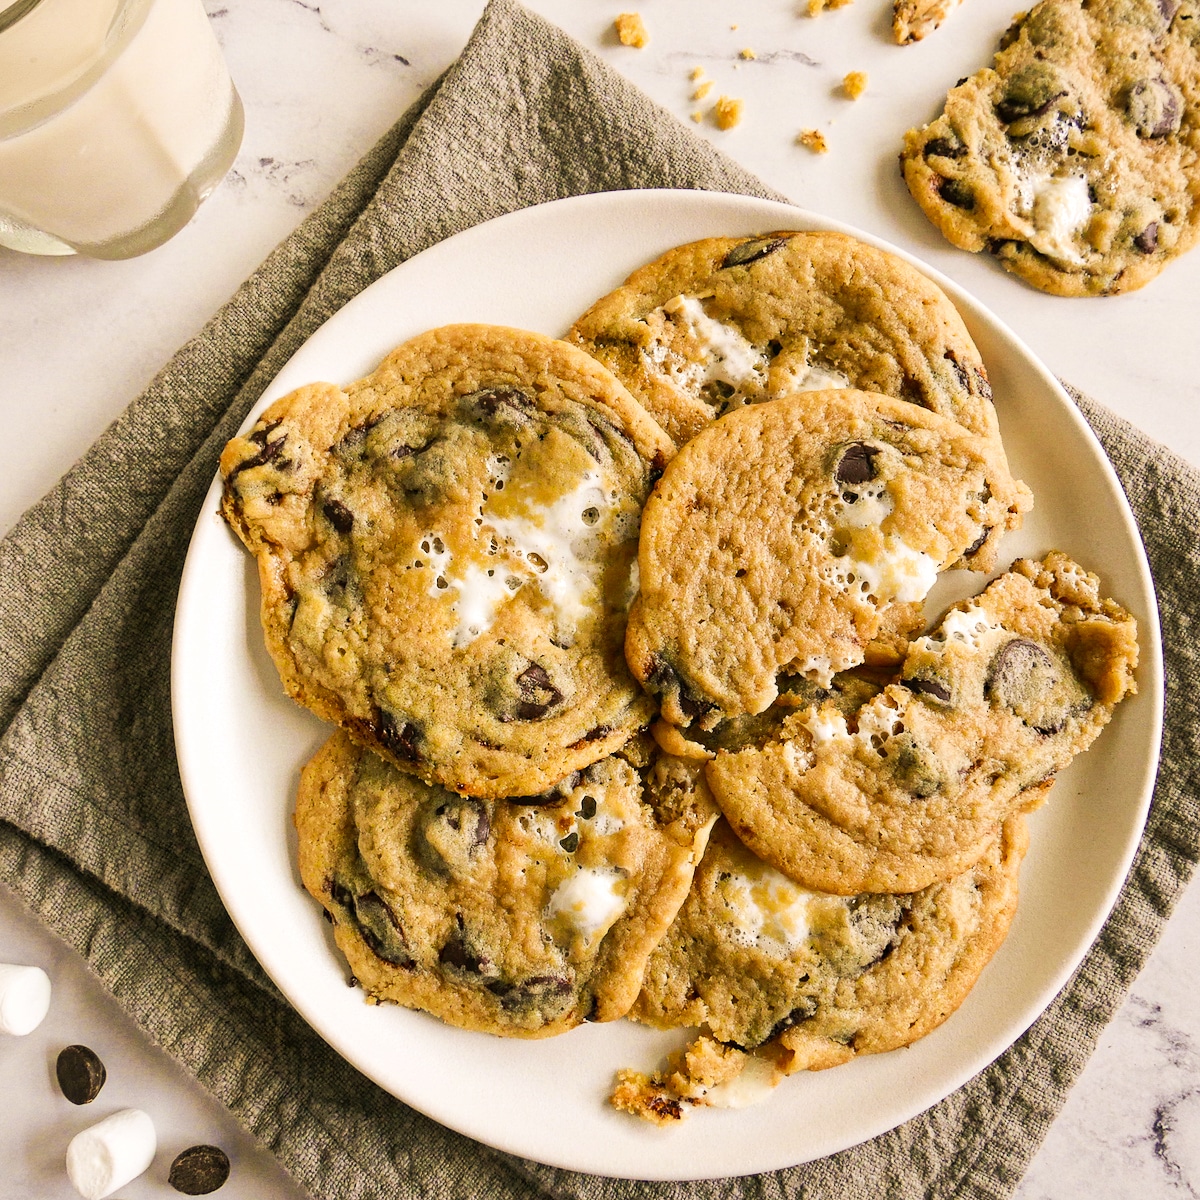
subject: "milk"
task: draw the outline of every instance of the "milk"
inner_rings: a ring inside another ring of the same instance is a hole
[[[242,110],[200,0],[43,0],[0,33],[0,242],[36,252],[81,252],[98,257],[128,257],[158,245],[183,226],[230,166],[242,138]]]

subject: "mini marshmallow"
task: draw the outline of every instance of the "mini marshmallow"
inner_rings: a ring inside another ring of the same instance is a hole
[[[0,964],[0,1031],[16,1035],[26,1035],[36,1028],[46,1016],[51,998],[51,984],[48,976],[40,967]]]
[[[157,1149],[156,1132],[151,1118],[142,1110],[126,1109],[117,1112],[76,1135],[69,1144],[66,1157],[66,1169],[71,1182],[85,1200],[101,1200],[142,1173],[150,1166]]]

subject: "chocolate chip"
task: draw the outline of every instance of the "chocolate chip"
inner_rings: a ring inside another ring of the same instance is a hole
[[[1166,137],[1176,132],[1181,125],[1181,109],[1178,96],[1173,87],[1162,78],[1137,80],[1126,92],[1125,101],[1126,112],[1139,138],[1147,139]]]
[[[351,510],[342,502],[332,498],[326,498],[322,504],[322,511],[336,531],[342,534],[350,534],[354,524],[354,516]]]
[[[440,874],[465,875],[487,842],[490,832],[490,819],[487,807],[480,800],[464,796],[455,796],[441,802],[423,805],[417,818],[414,838],[417,857],[429,869]]]
[[[794,1007],[771,1027],[763,1042],[771,1041],[787,1030],[802,1022],[809,1020],[816,1015],[819,1006],[817,1000],[812,997],[805,997],[799,1004]],[[742,1047],[742,1049],[752,1049],[752,1047]]]
[[[516,709],[516,717],[521,720],[536,720],[545,716],[547,712],[562,701],[563,693],[554,686],[546,670],[536,663],[532,663],[516,677],[520,697]]]
[[[738,266],[743,266],[763,258],[785,245],[788,239],[784,237],[752,239],[741,243],[729,250],[719,266],[723,269]]]
[[[932,677],[914,677],[902,679],[901,683],[915,693],[929,696],[948,705],[952,699],[952,693],[950,687],[942,681]]]
[[[213,1145],[195,1145],[181,1152],[171,1164],[168,1181],[174,1189],[186,1195],[206,1195],[219,1189],[227,1180],[230,1172],[230,1162],[224,1151]]]
[[[941,178],[938,183],[937,188],[939,196],[948,203],[966,211],[974,210],[975,205],[975,195],[970,186],[961,180],[952,178]]]
[[[936,156],[955,160],[964,156],[967,152],[966,148],[962,143],[952,142],[948,138],[937,137],[927,142],[924,148],[925,157]]]
[[[489,990],[500,996],[501,1009],[509,1013],[537,1011],[547,1021],[562,1012],[570,1003],[574,984],[570,978],[556,975],[544,975],[529,978],[517,984],[493,982],[487,985]]]
[[[87,1046],[76,1044],[65,1048],[59,1053],[56,1063],[56,1075],[61,1092],[72,1104],[81,1105],[88,1104],[95,1100],[106,1080],[106,1068],[97,1054]]]
[[[597,810],[597,802],[594,796],[586,794],[581,798],[579,813],[580,817],[586,820],[592,819],[595,815]]]
[[[275,440],[270,440],[270,434],[281,424],[281,420],[276,420],[251,432],[247,440],[260,448],[257,453],[241,461],[231,470],[226,478],[227,484],[243,471],[267,464],[277,458],[286,441],[286,433]]]
[[[407,762],[415,762],[420,760],[419,744],[420,731],[412,722],[403,721],[390,712],[381,709],[375,725],[375,732],[381,744],[398,759]]]
[[[646,686],[652,692],[659,695],[675,694],[679,708],[688,718],[696,719],[714,711],[715,705],[698,697],[689,687],[679,671],[662,659],[656,657],[652,662],[652,668],[646,680]]]
[[[979,552],[983,547],[987,541],[992,531],[992,527],[985,527],[972,544],[964,550],[961,557],[965,559],[970,557]]]
[[[474,946],[467,934],[462,914],[458,913],[455,918],[456,922],[456,930],[444,944],[439,952],[438,959],[440,965],[453,971],[462,972],[474,975],[493,974],[491,960]]]
[[[995,112],[1001,122],[1008,124],[1025,119],[1044,115],[1056,102],[1067,94],[1057,71],[1047,64],[1035,61],[1022,66],[1008,79],[1003,96],[995,105]]]
[[[904,732],[889,740],[887,750],[888,762],[893,775],[900,787],[918,799],[924,799],[933,795],[941,789],[943,781],[942,775],[936,763],[910,732]]]
[[[946,350],[943,358],[948,361],[962,389],[970,391],[970,376],[965,366],[961,363],[953,350]]]
[[[414,965],[414,960],[408,948],[403,929],[395,914],[382,898],[371,890],[354,897],[353,910],[363,940],[378,957],[396,966],[409,967]]]
[[[1073,713],[1087,708],[1092,701],[1071,674],[1046,648],[1025,638],[1016,637],[1004,644],[993,657],[985,680],[984,693],[988,699],[1009,709],[1024,723],[1039,733],[1049,735],[1059,732]]]
[[[571,749],[578,749],[592,742],[603,739],[609,736],[613,731],[612,727],[608,725],[600,725],[590,730],[570,746]]]
[[[863,442],[854,442],[846,446],[839,459],[835,471],[835,479],[842,484],[861,484],[874,479],[876,474],[874,460],[880,454],[880,449]]]
[[[566,853],[573,853],[577,850],[579,842],[579,836],[578,832],[573,832],[560,840],[559,845]]]
[[[527,393],[516,387],[503,385],[479,390],[463,397],[460,404],[473,410],[490,422],[506,424],[527,422],[536,408],[534,401]]]
[[[1157,249],[1158,241],[1158,222],[1151,222],[1144,230],[1133,239],[1134,246],[1143,254],[1151,254]]]

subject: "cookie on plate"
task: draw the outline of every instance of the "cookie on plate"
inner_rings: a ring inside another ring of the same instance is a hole
[[[758,859],[737,840],[724,822],[718,822],[683,909],[647,965],[644,986],[630,1015],[657,1027],[696,1026],[702,1032],[664,1071],[651,1075],[622,1071],[612,1098],[613,1105],[663,1125],[685,1116],[690,1105],[740,1107],[758,1099],[787,1074],[839,1065],[858,1055],[883,1052],[910,1044],[943,1023],[961,1004],[1004,939],[1017,907],[1019,870],[1028,842],[1023,816],[1008,819],[973,868],[913,894],[838,896],[805,890]]]
[[[483,796],[541,793],[569,773],[610,754],[647,722],[652,707],[626,669],[622,648],[641,507],[671,448],[668,438],[612,376],[577,348],[530,332],[464,324],[431,331],[395,349],[371,375],[344,389],[330,384],[307,385],[270,405],[249,433],[230,442],[222,456],[223,514],[258,560],[266,642],[289,694],[407,771],[462,792]]]
[[[1095,740],[1121,700],[1136,690],[1134,676],[1138,655],[1135,619],[1117,604],[1101,597],[1098,579],[1061,554],[1052,552],[1043,562],[1019,561],[978,596],[953,607],[933,631],[911,643],[899,677],[848,719],[829,704],[793,710],[770,741],[716,757],[706,765],[707,778],[721,809],[744,842],[766,861],[807,887],[840,894],[913,891],[963,871],[982,855],[1001,820],[1042,803],[1056,775]]]
[[[946,418],[888,396],[843,389],[794,395],[732,411],[697,435],[669,464],[644,509],[639,550],[640,591],[629,617],[625,654],[636,677],[661,700],[663,717],[676,726],[711,726],[724,717],[764,711],[777,696],[780,674],[803,674],[822,682],[863,660],[867,646],[882,633],[920,625],[920,604],[941,569],[957,563],[985,571],[995,563],[997,542],[1031,504],[1029,489],[1012,478],[999,442],[974,435]]]
[[[392,1001],[428,1012],[456,1026],[500,1035],[538,1037],[559,1033],[585,1020],[608,1021],[624,1015],[638,994],[645,962],[683,902],[716,814],[703,782],[657,755],[639,770],[627,756],[611,756],[567,777],[552,794],[534,803],[463,796],[403,774],[338,731],[303,770],[296,809],[301,878],[332,919],[334,939],[370,1002]]]
[[[906,135],[900,163],[909,190],[929,218],[952,244],[970,251],[990,250],[1006,268],[1044,291],[1067,296],[1113,294],[1139,288],[1196,241],[1200,220],[1200,14],[1196,1],[1159,0],[1043,0],[1011,26],[991,67],[977,72],[950,91],[941,117]]]
[[[681,246],[635,272],[622,286],[581,315],[567,336],[610,367],[680,446],[722,413],[744,404],[793,392],[833,388],[856,388],[900,397],[953,419],[980,436],[995,436],[997,427],[986,370],[960,316],[946,295],[920,272],[896,256],[836,232],[777,232],[750,238],[712,238]]]

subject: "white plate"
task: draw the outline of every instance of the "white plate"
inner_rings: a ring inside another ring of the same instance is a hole
[[[1005,559],[1061,548],[1102,574],[1106,589],[1137,615],[1143,650],[1138,697],[1125,703],[1096,746],[1061,775],[1049,805],[1035,817],[1020,910],[1011,934],[964,1004],[943,1027],[908,1049],[858,1060],[838,1069],[790,1078],[765,1102],[744,1111],[702,1110],[668,1133],[612,1111],[604,1102],[616,1068],[650,1069],[678,1039],[621,1021],[531,1043],[464,1032],[395,1006],[369,1007],[353,988],[316,904],[299,888],[290,813],[300,768],[329,730],[284,697],[259,633],[257,579],[251,561],[217,515],[218,484],[205,499],[182,580],[175,630],[172,697],[180,769],[196,833],[214,880],[234,922],[270,976],[310,1024],[346,1059],[392,1094],[447,1126],[495,1147],[551,1165],[631,1178],[686,1179],[754,1173],[816,1159],[884,1132],[934,1104],[992,1061],[1034,1021],[1080,962],[1116,898],[1144,824],[1160,743],[1162,681],[1155,600],[1139,537],[1112,470],[1084,422],[1048,372],[1005,327],[943,277],[928,271],[957,303],[987,363],[1012,467],[1036,492],[1035,512],[1005,544]],[[674,245],[704,236],[844,226],[786,205],[709,192],[616,192],[570,199],[515,213],[457,235],[400,266],[346,305],[301,348],[265,393],[258,409],[301,383],[325,379],[345,384],[369,372],[390,348],[425,329],[454,321],[491,321],[560,335],[578,314],[636,267]],[[978,581],[956,571],[944,591]]]

